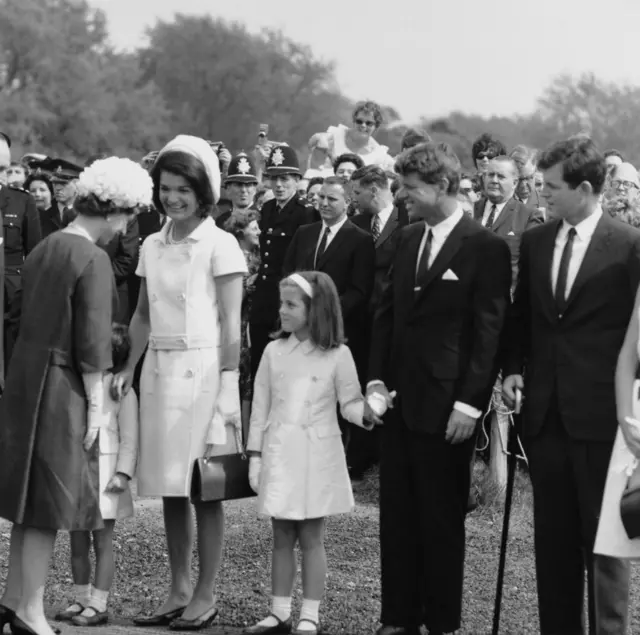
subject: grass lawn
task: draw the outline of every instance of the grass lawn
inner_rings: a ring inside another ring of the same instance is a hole
[[[327,542],[330,571],[325,602],[321,608],[323,633],[361,635],[373,633],[377,625],[380,595],[377,492],[376,475],[371,475],[365,482],[356,486],[357,509],[352,515],[330,519]],[[219,581],[220,623],[232,626],[243,626],[262,618],[268,610],[270,589],[269,574],[271,534],[269,521],[256,517],[253,500],[227,503],[227,532],[225,558]],[[168,578],[168,565],[165,547],[161,508],[154,504],[138,510],[135,518],[120,525],[116,540],[118,573],[112,596],[111,610],[124,618],[151,611],[163,600]],[[467,523],[467,547],[463,634],[490,634],[502,521],[502,508],[489,494],[481,507],[469,516]],[[501,633],[519,635],[538,633],[531,524],[530,495],[526,478],[520,478],[514,504],[505,583]],[[68,602],[71,583],[69,560],[68,537],[60,535],[46,593],[48,605],[59,607]],[[640,591],[640,576],[634,571],[631,633],[640,633],[640,612],[637,608]],[[0,579],[5,577],[8,548],[9,528],[7,524],[0,526]],[[482,479],[482,468],[478,468],[478,478]],[[298,590],[295,602],[301,601]]]

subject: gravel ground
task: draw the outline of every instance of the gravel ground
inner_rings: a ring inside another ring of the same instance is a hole
[[[327,542],[330,571],[325,602],[321,611],[324,633],[359,635],[373,633],[377,625],[380,598],[377,491],[376,478],[375,473],[354,488],[358,504],[354,514],[331,519],[328,526]],[[227,503],[227,532],[225,557],[219,584],[220,623],[229,627],[243,626],[263,617],[269,606],[269,567],[271,538],[269,521],[256,517],[253,500]],[[139,613],[152,611],[162,602],[168,579],[168,567],[160,506],[154,501],[144,501],[140,504],[135,518],[120,525],[115,539],[119,570],[112,594],[111,609],[114,615],[126,619]],[[482,488],[484,495],[481,507],[470,515],[467,522],[467,549],[463,634],[490,634],[496,581],[502,514],[502,507],[489,488]],[[520,476],[513,510],[504,594],[501,633],[521,635],[538,632],[530,505],[530,495],[525,477]],[[67,604],[71,584],[67,536],[60,535],[46,593],[48,605],[56,608]],[[637,600],[640,593],[640,576],[634,571],[631,632],[640,633],[640,613],[637,609]],[[6,574],[9,527],[5,524],[0,527],[0,579]],[[299,589],[296,594],[296,607],[300,601]],[[479,483],[484,476],[479,467]]]

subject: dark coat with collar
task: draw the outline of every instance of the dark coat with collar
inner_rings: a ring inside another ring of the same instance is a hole
[[[277,202],[274,198],[263,205],[259,225],[261,230],[260,241],[260,267],[256,280],[251,304],[250,323],[264,325],[270,329],[275,328],[278,320],[279,302],[279,283],[283,276],[283,269],[286,253],[293,238],[299,228],[315,221],[319,218],[316,210],[297,196],[293,196],[280,212],[277,207]]]
[[[394,206],[393,210],[374,245],[375,249],[374,288],[370,303],[370,314],[374,313],[381,300],[384,287],[395,251],[395,245],[401,228],[408,224],[408,219],[406,214],[400,216],[398,207]],[[360,213],[350,219],[357,227],[371,234],[372,215],[364,213]]]
[[[368,309],[374,285],[375,269],[375,249],[371,236],[347,219],[314,265],[316,249],[319,242],[323,226],[321,221],[301,227],[296,233],[286,255],[283,270],[284,276],[296,271],[314,270],[321,271],[329,275],[335,284],[340,298],[346,336],[357,365],[360,369],[366,352],[366,339],[368,316]]]
[[[491,230],[495,234],[506,241],[511,252],[512,282],[514,286],[517,278],[518,263],[521,239],[524,232],[530,228],[544,223],[544,216],[540,210],[526,206],[515,198],[511,198],[506,204],[495,221]],[[481,224],[483,217],[487,200],[484,196],[474,205],[474,218]]]
[[[551,221],[526,233],[522,240],[519,277],[504,339],[504,376],[525,373],[524,434],[533,437],[541,431],[554,392],[568,435],[579,440],[613,442],[617,428],[615,396],[615,373],[618,355],[626,333],[640,281],[640,231],[616,220],[604,213],[596,228],[569,294],[568,303],[563,315],[559,317],[552,290],[551,273],[556,237],[562,221]]]
[[[485,409],[498,372],[500,338],[510,299],[511,270],[509,250],[506,243],[464,214],[444,243],[431,266],[422,288],[416,293],[416,270],[420,245],[425,231],[425,223],[411,224],[400,231],[393,260],[392,270],[373,324],[368,380],[384,380],[389,390],[397,390],[402,419],[410,430],[443,435],[455,402],[460,401],[481,411]]]

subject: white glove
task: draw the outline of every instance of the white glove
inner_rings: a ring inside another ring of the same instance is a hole
[[[262,461],[261,457],[256,456],[252,456],[249,460],[249,482],[251,487],[256,494],[260,493],[259,492],[260,478],[261,473]]]
[[[90,450],[97,438],[100,429],[104,420],[104,389],[102,380],[103,376],[101,372],[91,373],[83,374],[83,381],[88,404],[87,413],[87,430],[83,444],[85,451]]]
[[[239,371],[235,370],[226,370],[221,373],[220,382],[220,388],[216,404],[216,410],[222,417],[226,424],[241,425],[241,405],[239,385]]]

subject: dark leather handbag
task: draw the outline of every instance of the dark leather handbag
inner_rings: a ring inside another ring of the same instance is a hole
[[[200,503],[217,501],[234,500],[256,496],[249,483],[249,460],[244,450],[240,430],[236,427],[236,439],[238,452],[234,454],[199,458],[195,462],[192,478],[190,499],[192,503]]]

